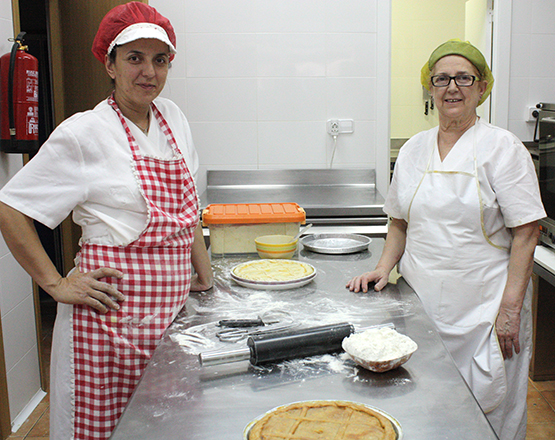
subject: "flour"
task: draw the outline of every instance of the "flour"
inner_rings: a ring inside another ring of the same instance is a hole
[[[382,362],[400,358],[413,352],[417,349],[417,344],[407,336],[401,334],[390,328],[385,327],[381,328],[369,329],[361,333],[355,333],[344,339],[342,345],[344,350],[351,355],[368,362]]]

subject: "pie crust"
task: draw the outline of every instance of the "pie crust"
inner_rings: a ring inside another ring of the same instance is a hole
[[[351,402],[335,401],[310,401],[289,404],[278,408],[268,413],[252,425],[248,435],[248,440],[348,440],[397,440],[397,434],[392,423],[388,418],[364,405]]]
[[[307,264],[292,260],[273,260],[267,259],[265,260],[258,260],[244,264],[238,266],[232,270],[234,275],[240,278],[252,281],[263,282],[280,282],[296,280],[311,275],[314,271],[313,267]]]

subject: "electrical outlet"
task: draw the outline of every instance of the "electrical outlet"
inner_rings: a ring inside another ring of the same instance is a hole
[[[537,107],[535,106],[529,106],[528,109],[527,121],[530,122],[535,122],[538,117],[539,113],[539,111]]]
[[[339,120],[335,119],[331,119],[327,121],[327,131],[330,135],[335,136],[336,136],[340,133],[339,129],[340,127]]]
[[[352,119],[329,119],[327,122],[327,131],[330,135],[335,136],[344,133],[354,133],[354,123]]]

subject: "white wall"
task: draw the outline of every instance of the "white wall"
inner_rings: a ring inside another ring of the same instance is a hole
[[[388,148],[389,106],[388,82],[389,74],[389,1],[372,0],[152,0],[148,3],[171,19],[177,33],[178,51],[164,95],[175,101],[188,116],[202,166],[201,175],[208,169],[328,168],[331,159],[333,143],[326,131],[326,120],[331,118],[354,119],[355,133],[339,135],[333,166],[339,168],[376,167],[377,148]],[[199,180],[199,192],[203,190],[205,183],[202,176]],[[387,167],[388,154],[379,157]]]
[[[40,376],[34,312],[32,284],[30,277],[22,270],[10,253],[3,239],[0,236],[0,309],[2,324],[8,385],[10,412],[12,422],[31,400],[40,389]],[[6,40],[13,37],[13,27],[11,5],[11,0],[0,0],[0,54],[5,54],[11,50],[11,43]],[[22,167],[22,155],[8,155],[0,152],[0,187],[4,185],[15,172]]]
[[[548,0],[512,0],[510,78],[508,120],[508,129],[514,133],[523,141],[532,140],[534,124],[525,121],[527,117],[527,108],[541,102],[555,103],[555,2]]]

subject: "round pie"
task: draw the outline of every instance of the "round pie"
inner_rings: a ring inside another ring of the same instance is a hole
[[[280,282],[296,280],[310,275],[314,273],[314,268],[308,264],[292,260],[278,260],[267,259],[263,260],[258,260],[238,265],[232,269],[232,273],[238,277],[246,280],[262,282]]]
[[[332,401],[309,401],[294,403],[280,407],[268,413],[252,425],[248,435],[248,440],[343,440],[397,440],[397,434],[392,423],[388,418],[366,406],[352,402]]]

